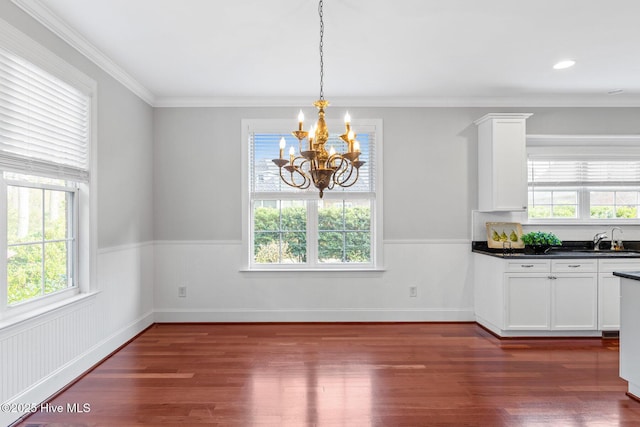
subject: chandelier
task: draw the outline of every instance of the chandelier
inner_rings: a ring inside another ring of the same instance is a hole
[[[325,110],[330,103],[324,99],[323,84],[324,69],[323,58],[323,37],[324,33],[323,10],[323,0],[320,0],[318,9],[320,20],[320,41],[319,45],[320,61],[320,97],[313,104],[318,110],[318,121],[308,132],[303,130],[304,115],[301,110],[298,116],[298,129],[292,132],[293,136],[298,139],[298,154],[296,155],[294,147],[290,147],[288,160],[283,157],[286,142],[283,136],[280,141],[279,158],[271,160],[278,166],[281,179],[288,185],[300,189],[307,189],[312,182],[318,190],[321,199],[325,189],[332,189],[336,185],[343,187],[350,187],[357,182],[359,175],[359,169],[365,162],[359,160],[360,152],[360,147],[355,134],[351,128],[349,113],[345,115],[346,132],[339,137],[346,143],[347,153],[337,153],[332,146],[327,152],[325,145],[329,138],[329,132],[325,120]],[[307,139],[306,143],[302,142]]]

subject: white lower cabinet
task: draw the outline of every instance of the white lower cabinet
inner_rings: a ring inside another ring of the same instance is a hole
[[[505,322],[504,329],[509,330],[544,330],[549,329],[551,325],[550,318],[551,309],[550,298],[550,281],[548,274],[532,273],[508,273],[504,274],[505,286]]]
[[[476,321],[499,336],[595,336],[600,334],[598,323],[599,293],[598,284],[598,263],[596,259],[504,259],[476,254],[475,260],[476,272],[475,291]]]
[[[598,298],[598,328],[603,331],[619,331],[620,327],[620,278],[613,275],[613,271],[623,272],[640,271],[640,259],[599,259]]]
[[[597,276],[594,263],[577,260],[571,264],[588,271],[572,273],[565,273],[557,272],[553,268],[547,273],[542,274],[524,273],[505,273],[506,317],[505,330],[597,330]]]
[[[599,273],[599,329],[606,331],[619,331],[620,325],[620,278],[615,276],[611,273]]]
[[[563,330],[567,331],[586,330],[598,330],[598,325],[597,317],[598,311],[598,278],[597,273],[552,273],[551,286],[551,330]]]

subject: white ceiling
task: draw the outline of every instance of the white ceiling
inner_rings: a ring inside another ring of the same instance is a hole
[[[324,0],[325,98],[369,105],[617,105],[640,106],[640,0]],[[310,103],[319,95],[319,19],[315,0],[13,0],[122,81],[152,105],[245,104],[285,105],[303,98]],[[551,69],[555,62],[568,58],[577,60],[574,68],[559,71]],[[609,95],[608,91],[622,89],[621,94]]]

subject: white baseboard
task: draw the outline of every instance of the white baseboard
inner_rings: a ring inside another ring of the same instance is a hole
[[[628,385],[628,393],[632,395],[635,401],[640,399],[640,385],[639,385],[629,382]]]
[[[294,310],[282,310],[222,309],[208,310],[160,309],[155,311],[155,319],[156,323],[221,322],[427,322],[450,321],[475,321],[473,308],[459,310],[433,309],[392,310],[388,309],[338,309]]]
[[[18,406],[39,405],[81,376],[129,340],[154,323],[154,312],[149,312],[100,342],[78,357],[58,369],[9,401],[4,403],[9,405],[14,404]],[[28,412],[9,412],[1,411],[0,416],[0,425],[10,425],[26,414]],[[82,406],[84,402],[68,402],[72,404],[78,403]]]
[[[552,331],[512,330],[503,330],[498,326],[477,315],[475,321],[480,325],[497,336],[507,338],[539,337],[545,338],[552,337],[565,337],[569,338],[582,337],[602,337],[602,331],[598,330],[572,330],[560,331],[562,330]]]

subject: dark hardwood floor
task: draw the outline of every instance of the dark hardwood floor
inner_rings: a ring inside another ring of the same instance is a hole
[[[155,324],[51,401],[51,407],[64,406],[63,412],[38,412],[23,421],[20,426],[275,426],[640,426],[640,403],[625,396],[626,382],[618,377],[618,340],[593,339],[546,339],[500,340],[472,323],[432,323],[294,324]],[[69,412],[68,406],[88,412]]]

